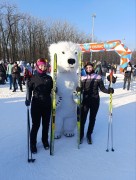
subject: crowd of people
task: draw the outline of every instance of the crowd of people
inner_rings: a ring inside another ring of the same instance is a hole
[[[23,91],[23,85],[25,85],[26,80],[30,79],[37,71],[36,70],[36,63],[27,63],[24,61],[17,61],[13,62],[11,61],[7,63],[3,63],[5,62],[2,59],[0,62],[0,84],[5,84],[8,80],[9,84],[9,89],[13,91],[15,93],[18,88],[19,85],[20,91],[24,92]],[[50,71],[49,67],[48,69],[48,71]],[[47,65],[49,66],[49,64]]]
[[[94,60],[92,63],[93,63],[95,73],[99,75],[101,75],[102,78],[105,83],[106,77],[106,73],[110,73],[111,69],[113,72],[113,74],[116,74],[117,70],[117,64],[107,64],[107,63],[105,60],[103,63],[99,61]],[[131,82],[136,80],[136,65],[134,65],[132,66],[131,62],[128,62],[127,66],[128,67],[124,68],[123,73],[124,76],[123,89],[127,89],[128,91],[130,88],[130,86]],[[114,84],[116,81],[117,79],[118,78],[113,76],[114,80]],[[109,76],[107,76],[107,80],[109,81]]]
[[[40,57],[35,63],[26,63],[26,65],[23,61],[17,62],[13,62],[15,63],[9,62],[6,66],[3,61],[0,61],[0,83],[3,84],[7,81],[9,81],[9,89],[14,91],[15,93],[19,86],[21,92],[23,92],[23,85],[26,85],[27,89],[27,94],[25,104],[27,107],[31,105],[31,110],[32,126],[30,136],[30,147],[32,153],[37,153],[37,146],[36,148],[37,140],[37,135],[40,125],[42,119],[42,142],[45,149],[49,149],[48,135],[51,112],[51,93],[53,86],[53,82],[52,77],[48,74],[50,71],[50,67],[48,61]],[[93,61],[92,63],[88,62],[83,67],[81,74],[81,87],[77,87],[76,90],[82,92],[83,98],[81,104],[81,114],[80,137],[80,143],[82,143],[84,138],[84,129],[88,113],[90,111],[89,121],[86,136],[88,144],[92,144],[92,135],[95,124],[97,114],[99,109],[100,101],[99,91],[100,89],[103,93],[112,94],[114,93],[114,89],[111,87],[106,88],[104,84],[104,78],[106,77],[106,73],[113,69],[115,75],[117,68],[115,65],[108,65],[105,61],[102,63],[99,61]],[[131,79],[132,75],[136,80],[136,65],[132,66],[130,61],[127,66],[124,70],[124,78],[123,89],[125,89],[127,83],[127,90],[131,89],[130,88]],[[113,76],[114,82],[115,83],[117,78]],[[106,78],[110,81],[110,79]]]

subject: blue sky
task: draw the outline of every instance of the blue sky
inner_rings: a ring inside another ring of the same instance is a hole
[[[59,20],[66,21],[73,25],[81,31],[86,33],[90,35],[91,40],[92,24],[92,14],[95,13],[96,17],[94,21],[94,35],[98,41],[103,41],[116,40],[118,39],[124,42],[126,46],[127,46],[132,50],[136,49],[136,0],[113,0],[115,1],[107,0],[102,1],[100,0],[48,0],[50,1],[42,0],[10,0],[9,3],[15,3],[18,7],[19,11],[27,13],[35,17],[42,19],[50,18],[53,20]]]

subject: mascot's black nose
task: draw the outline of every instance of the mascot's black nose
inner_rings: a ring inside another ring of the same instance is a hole
[[[72,65],[75,64],[75,59],[68,59],[68,63]]]

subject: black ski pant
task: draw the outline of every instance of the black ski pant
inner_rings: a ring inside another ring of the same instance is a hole
[[[124,89],[126,88],[126,84],[128,81],[127,88],[128,91],[130,88],[131,77],[124,77],[124,81],[123,88]]]
[[[13,90],[15,90],[16,92],[17,83],[17,81],[20,87],[20,90],[22,90],[22,86],[20,76],[12,76],[13,86]]]
[[[81,109],[81,117],[80,132],[80,138],[82,139],[84,136],[84,129],[87,118],[87,116],[90,109],[89,121],[87,133],[87,136],[91,136],[92,133],[94,128],[96,117],[99,107],[100,101],[99,97],[97,98],[91,98],[87,100],[84,101],[83,99],[83,101]]]
[[[42,119],[42,140],[43,144],[47,142],[48,140],[48,135],[50,119],[51,111],[51,102],[47,103],[49,102],[43,102],[38,103],[37,101],[33,100],[32,99],[31,109],[32,125],[32,127],[30,137],[30,141],[31,145],[36,145],[37,141],[37,135],[40,125]]]

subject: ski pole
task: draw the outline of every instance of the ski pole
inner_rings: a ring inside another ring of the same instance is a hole
[[[34,159],[33,159],[32,155],[32,151],[30,151],[30,122],[29,110],[29,106],[27,106],[27,139],[28,151],[28,159],[27,159],[29,164],[31,161],[32,163],[36,160]],[[29,99],[28,96],[29,96],[28,91],[27,83],[29,82],[26,82],[26,92],[27,92],[26,96],[27,100]],[[31,152],[31,154],[29,154],[29,152]]]
[[[113,144],[113,127],[112,116],[111,118],[111,151],[114,151]]]
[[[108,134],[107,143],[107,147],[106,151],[109,152],[109,141],[110,137],[109,139],[110,136],[110,132],[111,134],[111,144],[112,148],[111,146],[111,151],[114,151],[113,144],[113,129],[112,114],[112,93],[110,93],[110,97],[109,108],[109,114],[108,129]],[[112,87],[112,80],[113,74],[113,70],[111,70],[110,75],[110,82],[109,87]]]
[[[29,155],[29,150],[30,150],[30,117],[29,117],[29,106],[27,106],[27,139],[28,139],[28,162],[32,162],[32,163],[35,161],[35,159],[33,159],[33,157],[32,157],[32,151],[31,154]],[[31,155],[31,156],[30,156]]]
[[[107,144],[107,148],[106,150],[108,153],[109,149],[109,139],[110,127],[110,117],[109,115],[108,127],[108,131]]]

